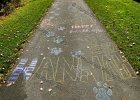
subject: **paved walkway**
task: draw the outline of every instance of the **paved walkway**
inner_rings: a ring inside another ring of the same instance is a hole
[[[37,29],[34,33],[31,39],[23,51],[23,53],[19,60],[16,67],[10,77],[7,84],[16,83],[12,85],[7,87],[0,87],[0,100],[121,100],[121,97],[124,96],[125,100],[139,100],[140,87],[139,84],[138,77],[136,76],[134,71],[123,55],[123,53],[119,50],[115,44],[111,39],[97,19],[91,12],[83,0],[55,0],[53,5],[40,24]]]

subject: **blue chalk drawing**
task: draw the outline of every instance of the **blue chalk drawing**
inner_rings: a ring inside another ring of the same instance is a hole
[[[38,59],[33,59],[30,65],[28,66],[30,67],[26,67],[24,70],[25,75],[24,76],[24,80],[26,80],[27,81],[31,76],[36,66]]]
[[[28,60],[29,59],[21,59],[19,63],[15,69],[12,74],[9,78],[7,82],[10,83],[14,83],[17,79],[20,74],[23,73],[25,63],[26,64]]]
[[[83,55],[83,54],[81,50],[75,50],[77,51],[72,51],[71,53],[72,57],[77,57],[75,58],[80,57]]]
[[[93,90],[96,95],[96,100],[110,100],[110,98],[112,95],[112,91],[113,90],[109,89],[109,85],[107,83],[103,83],[97,82],[97,87],[94,87]]]
[[[55,35],[55,33],[53,32],[49,32],[45,35],[48,37],[54,37]]]
[[[36,58],[32,60],[31,64],[27,67],[23,66],[27,63],[28,59],[21,59],[21,60],[15,69],[12,74],[9,78],[7,82],[9,83],[13,83],[18,79],[19,75],[23,73],[24,75],[24,80],[26,80],[27,81],[31,76],[36,66],[38,59],[36,59]]]
[[[58,43],[56,44],[61,44],[59,43],[63,42],[63,38],[59,37],[55,37],[57,38],[54,38],[53,42]]]

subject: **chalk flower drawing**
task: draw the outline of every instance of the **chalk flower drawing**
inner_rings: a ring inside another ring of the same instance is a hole
[[[71,52],[72,57],[77,57],[75,58],[82,56],[83,54],[81,50],[76,50]]]
[[[54,37],[55,35],[55,33],[53,32],[49,32],[45,35],[48,37]]]
[[[58,55],[61,53],[62,53],[62,49],[60,48],[54,47],[56,48],[52,48],[51,50],[51,54],[53,54],[57,56]]]
[[[53,42],[58,44],[62,42],[63,42],[63,38],[59,37],[55,37],[53,41]]]

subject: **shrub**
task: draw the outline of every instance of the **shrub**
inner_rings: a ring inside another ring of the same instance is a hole
[[[5,8],[4,6],[4,11],[5,15],[7,15],[11,13],[14,9],[15,8],[13,4],[12,3],[8,3],[7,1]]]
[[[20,5],[21,7],[21,0],[1,0],[0,3],[0,16],[3,15],[7,15],[11,13],[14,9],[15,8],[19,7]]]
[[[12,2],[15,7],[16,8],[20,6],[21,4],[21,0],[12,0]]]
[[[0,16],[4,15],[5,11],[3,7],[0,11]]]
[[[140,3],[140,0],[133,0],[135,1]]]

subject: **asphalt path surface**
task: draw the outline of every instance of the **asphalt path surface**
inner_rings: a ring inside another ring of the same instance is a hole
[[[121,100],[122,96],[127,100],[139,100],[140,88],[140,79],[136,74],[122,52],[117,48],[116,44],[112,41],[110,37],[101,24],[83,0],[55,0],[52,6],[46,14],[37,28],[33,33],[33,35],[27,44],[23,51],[21,56],[17,62],[17,65],[9,77],[7,81],[7,86],[0,87],[0,100]]]

